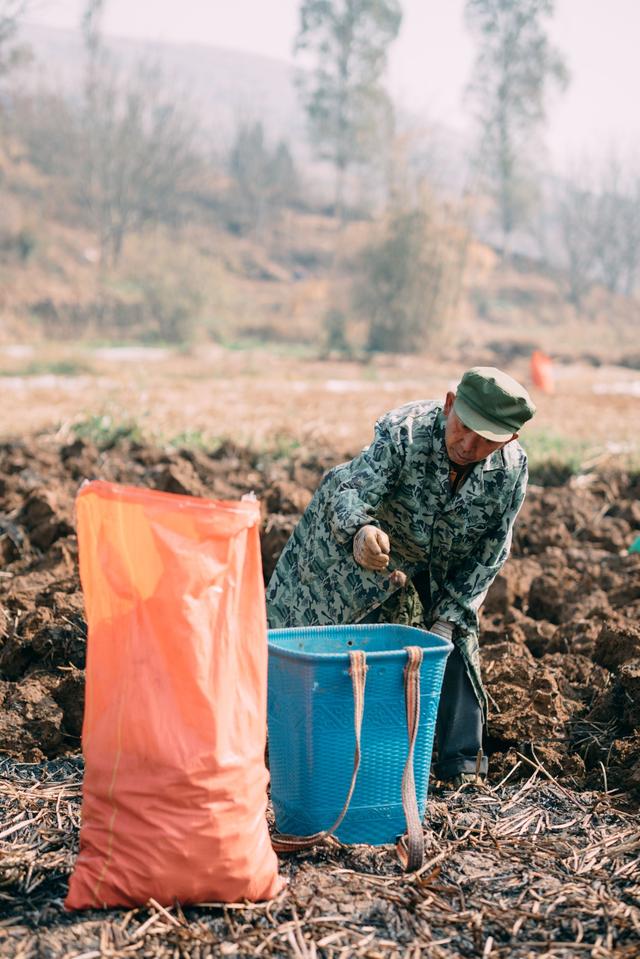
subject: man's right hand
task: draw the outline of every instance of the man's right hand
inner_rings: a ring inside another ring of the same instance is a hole
[[[388,535],[378,527],[371,525],[365,525],[355,534],[353,542],[353,552],[354,558],[359,565],[366,569],[376,571],[382,571],[386,569],[389,563],[390,543]]]

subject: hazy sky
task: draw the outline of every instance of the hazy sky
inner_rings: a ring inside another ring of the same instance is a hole
[[[569,90],[550,105],[547,141],[555,165],[566,168],[582,152],[595,153],[612,144],[625,150],[640,147],[640,111],[637,100],[640,87],[640,0],[556,0],[556,12],[551,29],[555,41],[564,53],[573,78]],[[194,42],[249,51],[289,60],[297,25],[299,0],[107,0],[105,31],[116,35],[179,42]],[[473,45],[463,26],[464,0],[403,0],[404,18],[401,35],[393,48],[388,83],[397,101],[406,108],[459,129],[464,128],[463,94],[473,60]],[[78,24],[84,0],[37,0],[31,21],[72,28]]]

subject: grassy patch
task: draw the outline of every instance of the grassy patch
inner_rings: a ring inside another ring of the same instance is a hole
[[[194,429],[181,432],[170,437],[166,441],[166,445],[174,449],[186,448],[187,449],[196,449],[210,452],[220,447],[224,441],[222,438],[212,438],[206,434],[201,430],[192,430]]]
[[[635,473],[640,472],[640,449],[637,445],[621,444],[595,445],[586,441],[551,433],[542,432],[529,435],[520,441],[528,455],[530,478],[533,483],[548,486],[560,485],[568,480],[571,476],[604,468],[616,468]]]
[[[584,460],[588,458],[594,451],[593,445],[584,440],[578,440],[557,434],[542,432],[531,434],[519,439],[527,453],[530,465],[536,465],[553,459],[563,463],[577,471]]]
[[[44,375],[73,376],[91,374],[95,371],[92,366],[85,361],[74,359],[67,359],[63,360],[43,361],[34,361],[22,367],[0,369],[0,377],[27,377]]]
[[[98,448],[103,450],[112,448],[122,440],[127,439],[139,442],[143,440],[143,432],[136,420],[128,419],[117,421],[109,415],[94,415],[74,424],[72,428],[74,433],[77,437],[94,443]]]
[[[592,445],[583,440],[578,440],[551,433],[541,432],[528,435],[519,441],[527,453],[531,481],[543,485],[560,485],[572,476],[581,472],[586,462],[597,452]]]
[[[211,455],[227,443],[232,442],[231,437],[223,435],[213,435],[197,429],[188,429],[175,434],[170,434],[144,425],[136,419],[105,413],[88,416],[72,425],[72,431],[76,437],[92,442],[101,450],[111,449],[123,441],[132,441],[138,443],[147,443],[169,448],[173,450],[186,449],[196,449]]]
[[[269,439],[262,451],[263,455],[275,460],[286,459],[290,459],[295,451],[299,449],[301,445],[301,441],[287,433],[278,433]]]
[[[263,337],[249,335],[245,336],[241,335],[235,338],[218,338],[217,343],[225,349],[234,352],[241,352],[256,351],[265,352],[275,356],[303,360],[318,360],[318,345],[295,341],[268,341]]]

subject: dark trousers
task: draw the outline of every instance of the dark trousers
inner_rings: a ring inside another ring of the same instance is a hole
[[[482,745],[483,724],[481,708],[466,670],[463,657],[455,646],[447,661],[436,723],[436,746],[437,758],[433,768],[437,779],[450,780],[460,773],[476,773],[477,754]],[[366,623],[393,623],[427,629],[424,622],[431,622],[431,594],[427,573],[421,573],[408,582],[407,587],[399,591],[359,622]],[[478,772],[485,776],[488,768],[487,757],[483,757]]]
[[[458,649],[454,648],[447,661],[437,717],[436,732],[437,759],[433,769],[437,779],[448,780],[460,773],[476,773],[477,754],[482,745],[482,736],[483,726],[481,709],[465,667],[464,661]],[[481,775],[486,775],[488,766],[487,759],[484,755],[479,768]]]

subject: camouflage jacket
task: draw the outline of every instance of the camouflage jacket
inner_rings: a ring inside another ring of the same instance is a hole
[[[287,544],[268,585],[267,602],[270,628],[359,622],[388,601],[395,591],[388,574],[399,568],[411,579],[426,571],[430,585],[430,608],[419,611],[427,628],[438,618],[454,624],[454,641],[464,657],[478,700],[486,711],[486,699],[480,676],[478,640],[478,611],[490,585],[509,555],[514,521],[523,501],[527,482],[527,456],[515,441],[474,466],[455,494],[450,493],[449,464],[444,438],[445,422],[441,404],[427,401],[408,404],[384,415],[376,424],[374,441],[353,460],[329,470]],[[364,524],[376,524],[388,533],[391,544],[390,565],[384,573],[365,570],[355,563],[352,552],[352,537]]]

